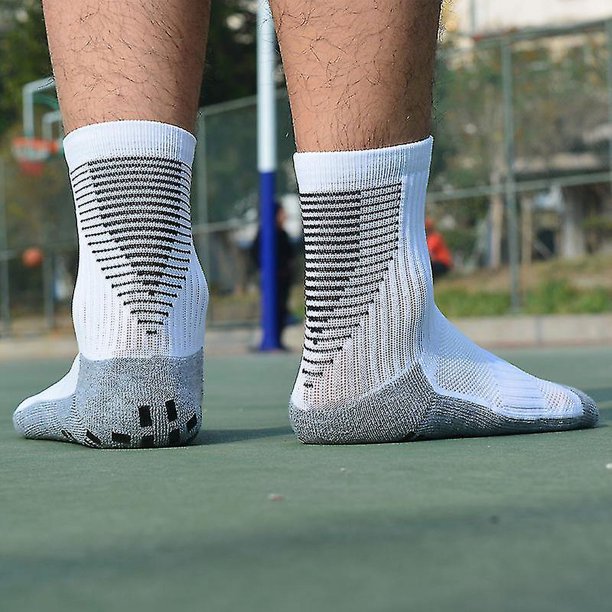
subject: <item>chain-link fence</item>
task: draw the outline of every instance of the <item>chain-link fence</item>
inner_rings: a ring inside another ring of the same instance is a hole
[[[612,176],[612,20],[564,28],[521,32],[481,40],[455,38],[440,52],[436,93],[436,144],[429,197],[431,213],[439,219],[463,268],[485,266],[496,269],[505,263],[510,263],[513,306],[520,307],[520,263],[527,267],[534,259],[571,258],[612,248],[612,205],[610,188]]]
[[[450,38],[440,48],[437,76],[434,131],[435,143],[428,207],[454,253],[457,275],[484,268],[512,270],[507,282],[515,309],[521,303],[521,270],[537,259],[578,257],[612,250],[612,20],[559,29],[519,32],[482,40]],[[256,272],[250,247],[257,229],[258,181],[256,165],[256,98],[250,98],[203,109],[199,121],[192,204],[196,244],[212,290],[210,319],[212,323],[258,321],[258,296]],[[67,314],[77,258],[73,210],[65,165],[61,159],[50,160],[40,178],[23,177],[12,159],[4,158],[0,179],[0,314],[3,327],[36,329],[35,320],[49,326]],[[287,229],[299,245],[299,209],[291,159],[294,145],[286,92],[278,92],[278,193],[288,214]],[[44,253],[41,265],[31,247]],[[301,310],[297,286],[294,309]]]
[[[197,125],[198,141],[193,174],[192,211],[196,248],[205,268],[211,292],[209,319],[211,323],[226,324],[257,323],[259,316],[259,297],[257,272],[252,245],[257,231],[258,183],[256,152],[256,98],[252,97],[202,109]],[[25,176],[13,158],[4,156],[0,162],[0,330],[38,331],[42,329],[69,323],[70,302],[78,259],[76,229],[69,182],[64,161],[58,157],[48,160],[40,176]],[[288,215],[287,226],[300,250],[299,208],[292,165],[294,145],[287,93],[279,90],[277,105],[279,142],[278,151],[278,190]],[[300,290],[296,289],[296,310],[300,310]]]
[[[212,295],[210,321],[215,322],[258,321],[259,298],[257,273],[252,245],[257,232],[259,179],[257,167],[256,97],[203,108],[198,121],[198,144],[194,174],[194,238],[205,267]],[[287,227],[298,247],[300,243],[299,207],[292,161],[294,142],[287,93],[279,90],[277,98],[278,160],[277,191],[288,215]]]

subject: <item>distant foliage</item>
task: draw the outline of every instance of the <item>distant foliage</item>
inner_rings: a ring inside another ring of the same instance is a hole
[[[605,29],[598,27],[576,33],[512,41],[511,46],[511,113],[514,125],[514,158],[512,162],[516,181],[546,178],[563,173],[602,169],[608,166],[609,150],[605,129],[608,119],[606,73],[607,51]],[[435,192],[446,192],[490,185],[500,187],[506,180],[508,168],[504,138],[504,97],[502,56],[503,38],[467,42],[450,34],[440,48],[437,61],[433,128],[435,140],[430,189]],[[469,246],[478,244],[477,228],[490,212],[491,198],[484,193],[467,199],[449,200],[435,204],[429,211],[436,219],[452,218],[454,235],[448,237],[470,262],[476,264],[481,251],[470,252]],[[599,242],[609,235],[609,221],[599,218],[590,220],[587,228]]]
[[[22,86],[29,82],[52,74],[40,2],[29,0],[0,0],[0,11],[5,21],[5,31],[0,39],[0,135],[4,134],[15,122],[21,120],[22,97]]]
[[[562,279],[553,279],[525,292],[524,297],[523,312],[530,314],[592,314],[612,311],[612,290],[605,287],[577,288],[569,281]],[[509,291],[485,291],[445,286],[442,281],[435,289],[436,301],[441,311],[450,318],[504,315],[510,313],[511,303]]]
[[[579,289],[573,286],[569,281],[562,279],[553,279],[527,293],[525,301],[525,311],[534,314],[549,314],[600,313],[612,310],[612,291],[604,287],[596,287],[589,289]]]
[[[215,103],[254,94],[256,85],[255,37],[256,3],[246,0],[215,0],[212,4],[212,11],[205,82],[200,97],[202,105]],[[3,32],[0,32],[0,135],[4,134],[14,123],[21,120],[22,88],[25,83],[50,75],[52,71],[49,56],[42,9],[40,0],[0,0],[0,16]]]
[[[256,12],[257,2],[250,0],[216,0],[211,3],[212,8],[205,75],[200,99],[202,106],[252,95],[256,93]]]

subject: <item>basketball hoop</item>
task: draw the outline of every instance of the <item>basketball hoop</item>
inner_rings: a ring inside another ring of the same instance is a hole
[[[45,162],[53,155],[59,152],[59,147],[57,141],[37,138],[21,137],[16,137],[12,143],[12,151],[23,173],[32,176],[40,176],[43,171]]]

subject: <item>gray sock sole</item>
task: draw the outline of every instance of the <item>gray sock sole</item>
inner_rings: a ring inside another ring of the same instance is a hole
[[[118,358],[93,362],[81,356],[78,383],[75,394],[65,400],[41,403],[30,407],[22,414],[15,416],[15,428],[27,437],[70,441],[97,448],[145,448],[175,446],[187,444],[197,435],[202,422],[203,352],[187,357]]]
[[[398,442],[411,440],[547,432],[593,427],[598,422],[598,410],[593,400],[582,392],[572,389],[580,397],[583,407],[582,415],[571,418],[519,419],[502,416],[484,406],[441,395],[435,392],[427,380],[420,366],[415,367],[382,389],[375,392],[350,405],[326,409],[302,410],[290,404],[289,411],[290,421],[297,436],[302,442],[310,444],[344,444]]]

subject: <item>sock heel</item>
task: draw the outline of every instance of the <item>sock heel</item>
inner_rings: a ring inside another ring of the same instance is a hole
[[[291,403],[289,409],[291,425],[299,440],[307,444],[346,444],[400,442],[413,439],[425,418],[433,401],[433,392],[420,367],[415,367],[383,387],[358,400],[339,407],[302,409]],[[406,388],[410,388],[410,394],[406,393]]]
[[[202,420],[202,390],[203,353],[199,352],[189,357],[117,358],[106,360],[92,361],[80,356],[79,381],[76,392],[74,417],[62,433],[68,440],[80,442],[96,448],[148,448],[185,445],[194,439],[200,428]]]

